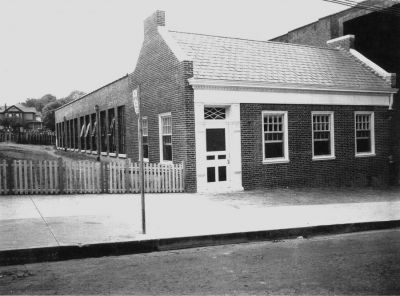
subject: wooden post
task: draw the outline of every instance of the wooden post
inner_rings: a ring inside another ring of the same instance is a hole
[[[13,170],[12,165],[12,160],[7,160],[7,176],[8,194],[12,194],[12,190],[14,186]]]
[[[59,182],[58,181],[59,186],[59,190],[60,194],[63,194],[64,192],[64,169],[63,162],[61,157],[59,157],[58,160]]]

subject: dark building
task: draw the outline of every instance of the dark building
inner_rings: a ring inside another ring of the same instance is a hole
[[[351,34],[355,36],[354,49],[362,54],[387,71],[392,73],[396,73],[397,77],[395,82],[396,86],[400,86],[400,1],[396,0],[370,0],[361,2],[360,5],[322,18],[315,22],[293,30],[284,35],[271,39],[275,41],[320,46],[326,46],[326,41],[335,38]],[[392,112],[388,119],[390,123],[392,137],[390,162],[394,161],[392,175],[393,179],[392,181],[397,183],[400,164],[400,96],[398,92],[394,97]]]

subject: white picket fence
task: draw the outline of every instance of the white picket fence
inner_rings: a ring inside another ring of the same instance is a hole
[[[44,160],[40,161],[24,160],[14,160],[10,163],[5,160],[0,160],[0,194],[74,194],[97,193],[138,193],[140,190],[139,165],[128,160],[125,162],[109,162],[73,161],[63,161],[60,159],[52,161]],[[145,192],[184,192],[184,167],[183,163],[177,164],[163,164],[145,163],[144,168],[144,186]]]

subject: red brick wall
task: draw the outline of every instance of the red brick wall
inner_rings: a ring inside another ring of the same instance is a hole
[[[381,107],[333,106],[291,105],[241,104],[242,165],[243,173],[243,188],[248,189],[278,186],[302,187],[317,186],[351,186],[382,185],[387,184],[389,176],[388,158],[389,152],[389,137],[388,114],[387,108]],[[262,110],[273,110],[288,111],[289,154],[290,162],[278,164],[262,164]],[[312,142],[311,111],[334,111],[335,141],[335,150],[336,160],[326,160],[312,161]],[[355,158],[354,142],[354,111],[374,111],[375,123],[375,143],[376,157]]]
[[[130,78],[130,88],[133,89],[140,85],[140,95],[142,102],[142,108],[143,116],[147,116],[148,120],[149,162],[160,162],[159,119],[159,114],[169,112],[171,112],[172,118],[172,145],[173,163],[179,163],[184,161],[186,166],[186,190],[190,192],[196,191],[195,143],[194,126],[194,113],[193,90],[186,80],[192,76],[192,62],[179,62],[158,32],[157,25],[163,25],[165,22],[164,16],[159,12],[149,17],[145,22],[145,36],[143,44],[135,70]],[[138,159],[137,132],[137,119],[132,122],[130,130],[134,130],[130,145],[132,145],[134,153],[133,159]]]

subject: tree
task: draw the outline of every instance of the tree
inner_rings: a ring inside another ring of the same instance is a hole
[[[3,126],[8,129],[17,130],[21,127],[27,128],[27,123],[18,118],[13,117],[9,118],[8,119],[7,117],[0,120],[0,125]]]
[[[27,107],[35,107],[37,111],[41,112],[46,105],[57,100],[55,96],[51,94],[47,94],[45,95],[39,99],[32,98],[26,99],[27,100],[23,103],[21,103]]]
[[[53,131],[55,130],[55,109],[56,109],[80,97],[84,95],[86,93],[79,91],[76,90],[71,92],[68,96],[49,103],[45,106],[44,107],[42,111],[42,118],[44,127]]]

